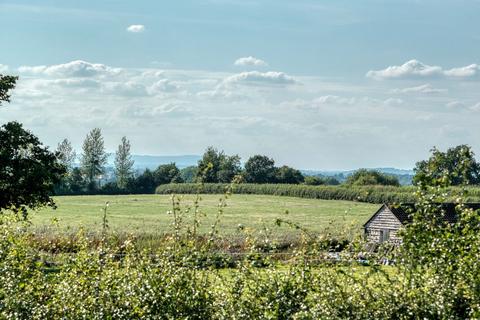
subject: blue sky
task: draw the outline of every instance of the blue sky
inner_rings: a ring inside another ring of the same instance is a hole
[[[287,164],[306,169],[345,169],[381,166],[413,167],[415,162],[425,157],[432,145],[442,148],[468,142],[479,153],[480,85],[480,1],[290,1],[220,0],[200,1],[17,1],[0,0],[0,72],[20,75],[20,81],[11,104],[0,109],[0,121],[19,120],[51,146],[66,137],[79,149],[83,138],[90,129],[97,126],[102,128],[108,150],[113,151],[123,134],[130,138],[135,154],[199,154],[210,144],[245,157],[257,153],[265,153],[275,158],[279,164]]]

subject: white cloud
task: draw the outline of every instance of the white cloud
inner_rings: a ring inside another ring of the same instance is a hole
[[[116,114],[123,116],[130,119],[142,119],[152,121],[157,117],[163,118],[167,116],[182,117],[189,115],[189,110],[184,106],[180,103],[176,102],[168,102],[164,104],[147,106],[142,105],[138,106],[130,106],[122,107],[116,110]]]
[[[480,112],[480,102],[477,103],[469,108],[473,111]]]
[[[9,68],[8,67],[7,65],[0,64],[0,73],[7,72]]]
[[[396,107],[404,105],[404,100],[396,98],[388,98],[384,100],[368,97],[345,97],[334,95],[325,95],[309,100],[295,100],[281,104],[284,106],[305,109],[319,109],[324,111],[328,109],[339,109],[339,107],[345,107],[349,108],[352,107],[358,110],[367,110],[364,108],[392,107]]]
[[[282,72],[274,72],[272,71],[268,72],[251,71],[247,72],[244,72],[232,75],[224,79],[224,83],[229,84],[254,84],[277,85],[286,85],[293,84],[297,82],[294,78]]]
[[[404,104],[404,101],[402,99],[394,98],[389,98],[385,100],[384,99],[383,104],[387,106],[394,107],[400,106]]]
[[[477,64],[471,64],[471,65],[463,67],[457,68],[453,68],[444,72],[446,76],[463,78],[464,77],[472,77],[477,76],[480,72],[480,66]]]
[[[126,29],[128,32],[135,33],[141,33],[145,31],[145,26],[143,25],[131,25]]]
[[[122,70],[118,68],[114,68],[101,64],[96,64],[80,60],[76,60],[63,64],[54,65],[48,66],[22,66],[18,68],[18,71],[22,73],[33,74],[41,74],[54,77],[88,77],[104,75],[112,75],[119,74]]]
[[[480,110],[480,102],[477,103],[473,105],[468,105],[465,103],[458,101],[454,100],[446,104],[446,106],[448,109],[459,110],[464,110],[468,111],[479,112]]]
[[[322,96],[317,98],[312,101],[314,105],[336,104],[351,105],[355,103],[356,99],[352,97],[353,98],[347,98],[334,95],[325,95],[327,96]]]
[[[115,95],[132,96],[143,96],[147,95],[147,91],[144,85],[140,83],[133,81],[128,81],[124,82],[108,82],[103,85],[104,92]]]
[[[463,103],[459,101],[450,101],[452,102],[448,102],[446,105],[447,108],[452,109],[458,110],[459,109],[465,109],[466,107],[467,106]]]
[[[100,86],[100,82],[96,80],[88,78],[69,78],[65,79],[58,79],[48,82],[47,83],[47,84],[51,83],[59,86],[66,87],[80,87],[78,88],[87,87],[94,88]]]
[[[480,72],[480,66],[476,64],[472,64],[468,66],[461,67],[445,70],[440,66],[435,66],[427,65],[417,60],[411,60],[399,66],[390,66],[385,69],[379,70],[371,70],[367,72],[366,76],[370,78],[378,80],[399,79],[431,78],[447,77],[448,78],[468,78],[477,76]]]
[[[435,88],[430,84],[426,83],[428,84],[425,84],[413,87],[409,87],[400,89],[399,88],[391,90],[392,93],[399,94],[419,93],[424,94],[433,94],[444,93],[448,91],[445,89],[439,89]]]
[[[22,88],[24,89],[19,89],[14,92],[16,98],[33,99],[43,99],[50,98],[51,94],[38,90],[31,88]]]
[[[158,81],[157,81],[150,86],[147,90],[149,94],[155,94],[161,92],[172,92],[176,91],[179,87],[178,86],[167,79],[162,79]]]
[[[261,67],[268,66],[268,64],[263,60],[256,58],[252,56],[247,56],[249,57],[244,57],[237,59],[234,63],[234,65],[239,66],[252,66]]]
[[[20,66],[17,70],[21,73],[36,74],[40,74],[44,72],[47,67],[48,66],[41,65],[43,66]]]
[[[243,94],[236,90],[229,90],[223,87],[219,86],[212,90],[201,91],[195,94],[197,97],[208,101],[223,101],[227,100],[231,103],[235,103],[247,101],[254,99],[252,95]]]
[[[384,79],[414,78],[429,77],[437,77],[442,75],[442,68],[438,66],[430,66],[423,63],[417,60],[411,60],[400,66],[390,66],[385,69],[376,71],[372,70],[368,71],[366,75],[367,77],[379,80]]]

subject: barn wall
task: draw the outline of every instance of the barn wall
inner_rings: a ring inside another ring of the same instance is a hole
[[[380,230],[390,230],[390,242],[395,242],[397,243],[401,241],[398,235],[398,230],[403,226],[400,222],[386,206],[381,209],[381,211],[377,213],[375,217],[366,224],[365,229],[367,241],[372,242],[380,242]]]
[[[366,237],[368,242],[371,242],[380,243],[380,230],[382,230],[383,229],[372,228],[368,228],[370,229],[366,229]],[[390,230],[389,242],[395,243],[399,243],[401,242],[401,238],[398,234],[398,230]]]

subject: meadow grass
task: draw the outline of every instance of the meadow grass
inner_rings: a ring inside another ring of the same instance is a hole
[[[334,234],[339,234],[348,229],[360,230],[363,223],[378,209],[379,205],[347,201],[308,199],[289,197],[254,195],[233,195],[227,201],[227,206],[223,210],[219,226],[219,230],[222,235],[236,235],[240,225],[247,229],[260,230],[267,228],[276,233],[289,233],[292,229],[285,226],[277,227],[274,222],[278,218],[286,219],[302,226],[314,232],[328,231]],[[58,208],[55,210],[47,208],[31,213],[31,218],[34,228],[41,229],[51,225],[53,219],[58,220],[60,228],[64,230],[74,230],[81,226],[90,231],[100,231],[102,226],[102,208],[109,202],[107,217],[110,231],[123,232],[138,234],[161,234],[172,230],[173,217],[168,212],[172,209],[171,196],[165,195],[118,195],[96,196],[60,196],[54,198]],[[201,195],[200,209],[204,214],[201,218],[200,232],[208,232],[215,220],[221,195]],[[183,210],[194,205],[195,195],[181,195],[181,206]],[[185,215],[185,222],[191,222],[193,210]]]

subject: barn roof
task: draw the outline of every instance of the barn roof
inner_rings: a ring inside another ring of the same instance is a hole
[[[399,221],[403,224],[408,223],[412,221],[412,214],[417,211],[414,203],[403,203],[401,204],[384,204],[364,225],[364,227],[386,206]],[[443,215],[443,219],[449,223],[453,223],[457,221],[458,217],[456,210],[457,203],[441,203],[440,206],[441,214]],[[464,203],[465,207],[475,210],[480,210],[480,203]]]

